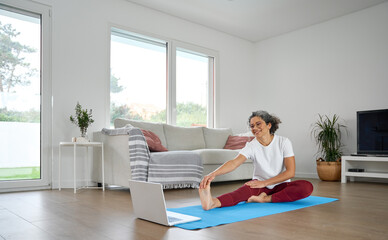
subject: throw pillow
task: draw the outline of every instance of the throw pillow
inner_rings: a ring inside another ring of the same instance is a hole
[[[150,151],[153,152],[159,152],[168,151],[161,143],[160,139],[159,138],[156,134],[152,132],[147,130],[141,129],[142,132],[145,138]]]
[[[249,142],[254,139],[254,137],[244,136],[229,136],[225,146],[224,145],[224,149],[229,149],[233,150],[242,149],[244,146],[245,148],[246,143]]]

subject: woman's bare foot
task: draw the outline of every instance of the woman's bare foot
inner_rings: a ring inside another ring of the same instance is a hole
[[[213,198],[211,195],[210,188],[210,184],[204,188],[200,188],[199,191],[200,198],[202,207],[204,210],[209,210],[221,206],[221,204],[217,198]]]
[[[257,196],[251,196],[247,201],[248,203],[252,202],[263,203],[267,203],[272,201],[272,197],[267,195],[265,192],[263,192]]]

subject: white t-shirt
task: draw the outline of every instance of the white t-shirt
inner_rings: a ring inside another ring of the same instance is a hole
[[[256,138],[246,144],[246,146],[239,153],[243,155],[253,161],[254,168],[253,175],[253,179],[264,180],[274,177],[278,175],[285,170],[284,162],[284,158],[290,157],[294,156],[294,154],[291,142],[288,138],[276,135],[275,134],[272,142],[267,146],[263,146]],[[280,183],[276,184],[267,186],[267,188],[271,189]],[[291,179],[284,181],[285,182],[289,182]]]

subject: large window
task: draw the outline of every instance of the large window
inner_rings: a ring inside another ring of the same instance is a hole
[[[167,81],[167,61],[166,63],[167,46],[167,42],[158,41],[127,34],[120,31],[114,30],[111,36],[111,75],[110,84],[111,124],[116,117],[123,117],[131,119],[152,121],[155,122],[163,122],[166,118],[166,100],[167,92],[166,87]]]
[[[215,53],[205,49],[173,41],[168,41],[124,31],[113,27],[111,33],[111,67],[110,90],[110,120],[112,125],[114,119],[119,117],[156,122],[163,122],[181,126],[214,126],[214,89],[214,73]]]
[[[209,62],[213,63],[212,58],[196,53],[189,52],[184,49],[177,49],[176,52],[176,125],[181,126],[200,125],[207,126],[208,118],[209,97],[211,97],[211,92],[209,95]]]
[[[1,64],[0,77],[0,131],[2,136],[0,140],[0,180],[36,179],[40,177],[40,77],[37,73],[40,68],[40,16],[29,16],[0,8],[0,60]],[[28,141],[18,141],[21,139],[28,139]],[[24,151],[18,151],[21,147]]]
[[[0,6],[0,136],[0,191],[34,187],[45,188],[49,187],[50,175],[49,156],[50,152],[48,148],[51,125],[50,117],[51,113],[49,100],[51,95],[49,75],[49,51],[50,47],[49,34],[49,9],[41,5],[21,0],[5,1]]]

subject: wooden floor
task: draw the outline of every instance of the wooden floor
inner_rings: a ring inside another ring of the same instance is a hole
[[[124,189],[109,189],[104,192],[97,189],[82,190],[74,195],[72,189],[36,191],[0,194],[0,239],[139,239],[143,240],[152,239],[182,239],[186,240],[213,239],[318,239],[388,239],[388,183],[372,183],[354,182],[343,184],[336,182],[323,182],[313,179],[314,191],[311,195],[338,198],[339,201],[235,223],[199,230],[191,231],[173,227],[167,227],[134,218],[129,191]],[[200,204],[197,189],[165,190],[167,207],[180,207]],[[242,182],[212,184],[212,191],[215,196],[230,191],[240,186]]]

